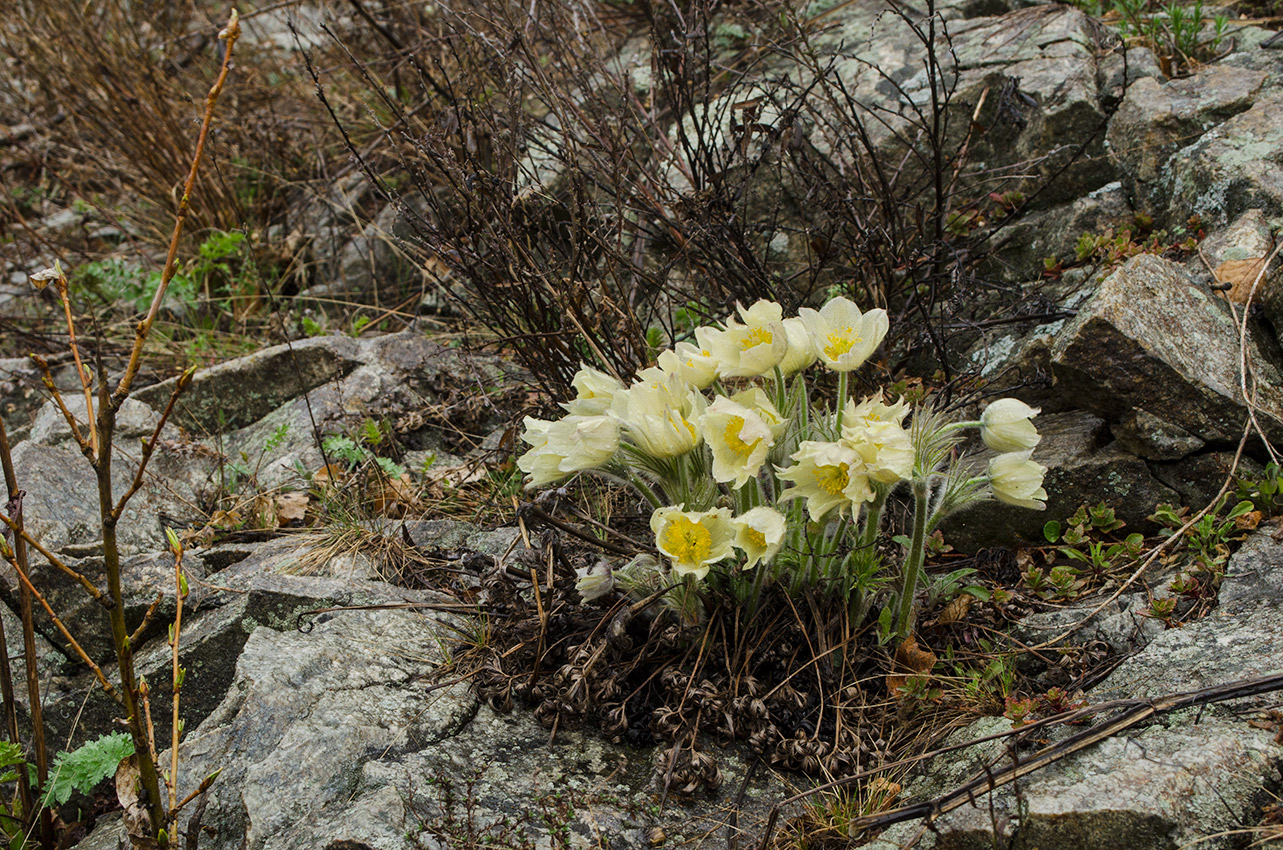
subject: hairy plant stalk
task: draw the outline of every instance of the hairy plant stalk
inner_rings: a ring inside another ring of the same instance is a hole
[[[915,504],[913,533],[909,550],[904,566],[903,581],[900,594],[898,615],[896,619],[896,634],[903,639],[909,635],[914,621],[914,600],[924,559],[926,528],[928,520],[929,485],[926,480],[915,478],[913,482],[914,500]]]
[[[172,665],[171,761],[170,778],[168,783],[170,816],[173,817],[177,810],[177,797],[180,732],[180,722],[179,709],[183,677],[180,661],[179,643],[181,634],[183,607],[188,591],[188,586],[182,570],[183,550],[176,536],[169,533],[171,549],[174,555],[176,610],[171,641]]]

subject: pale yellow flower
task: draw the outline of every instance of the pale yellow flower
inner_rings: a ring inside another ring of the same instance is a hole
[[[987,406],[981,417],[981,437],[988,447],[999,452],[1015,452],[1031,450],[1039,443],[1041,437],[1030,420],[1039,413],[1041,409],[1033,408],[1018,399],[1006,398],[995,401]]]
[[[707,335],[707,345],[719,364],[719,375],[729,377],[744,377],[770,374],[785,358],[788,348],[788,337],[783,323],[782,308],[777,303],[761,300],[748,309],[738,307],[743,323],[727,318],[725,331],[710,331]]]
[[[839,372],[852,371],[864,363],[878,347],[887,333],[889,324],[886,312],[879,307],[862,314],[854,303],[843,297],[836,297],[824,305],[819,311],[809,308],[801,308],[799,315],[810,334],[812,343],[820,360],[831,369]]]
[[[863,461],[855,450],[839,443],[804,441],[792,456],[795,465],[777,473],[779,478],[792,482],[794,486],[783,492],[779,498],[780,502],[799,497],[807,499],[807,510],[813,521],[819,521],[836,507],[843,511],[853,505],[872,500],[874,496]]]
[[[713,479],[721,483],[732,482],[736,489],[741,487],[759,472],[776,437],[771,428],[756,411],[724,396],[719,396],[707,408],[701,420],[701,427],[704,439],[710,448],[713,458]]]
[[[812,365],[818,357],[813,345],[810,332],[800,317],[792,317],[783,321],[788,343],[788,350],[784,358],[779,365],[782,373],[787,376],[794,374]]]
[[[688,384],[697,389],[702,390],[711,386],[718,376],[718,362],[709,349],[686,342],[678,342],[674,348],[661,353],[658,358],[658,367],[665,372],[680,375]]]
[[[675,573],[681,577],[691,573],[698,579],[705,578],[712,564],[731,556],[735,532],[730,513],[725,507],[702,512],[686,512],[680,507],[670,506],[657,509],[652,515],[650,525],[655,537],[657,547],[669,560]]]
[[[647,370],[646,378],[615,394],[610,414],[623,425],[627,437],[638,449],[654,458],[674,457],[690,451],[699,444],[700,436],[696,424],[707,403],[703,396],[688,385],[680,376]]]
[[[773,435],[777,439],[784,434],[788,421],[780,415],[769,395],[759,387],[750,387],[730,396],[731,400],[740,405],[756,412],[771,430]]]
[[[868,396],[858,403],[853,399],[848,401],[844,409],[843,426],[855,426],[858,422],[867,425],[879,422],[892,422],[902,425],[910,409],[907,401],[903,398],[891,405],[886,404],[881,389],[875,394]]]
[[[572,380],[572,385],[577,391],[576,399],[561,405],[569,414],[590,416],[603,414],[610,409],[614,393],[623,389],[623,385],[617,378],[581,363],[581,367]]]
[[[575,472],[598,467],[610,460],[619,447],[619,424],[608,416],[579,416],[571,415],[554,423],[527,417],[524,421],[526,429],[522,439],[532,447],[517,460],[518,468],[529,477],[527,486],[535,486],[559,480]]]
[[[842,443],[854,449],[865,463],[867,477],[884,484],[891,484],[911,478],[913,472],[915,452],[909,432],[897,423],[876,421],[865,424],[865,420],[856,420],[859,424],[854,427],[848,427],[844,420]]]
[[[1047,468],[1031,460],[1031,450],[1000,454],[991,459],[988,466],[988,477],[995,496],[999,501],[1016,506],[1041,510],[1046,508],[1047,491],[1042,486]]]
[[[736,530],[735,546],[745,553],[747,559],[743,569],[750,569],[761,563],[769,563],[779,551],[782,546],[787,528],[785,517],[772,507],[758,507],[750,510],[732,520]]]

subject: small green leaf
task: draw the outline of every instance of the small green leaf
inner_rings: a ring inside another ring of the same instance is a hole
[[[1056,520],[1051,520],[1046,523],[1043,528],[1043,533],[1046,540],[1050,543],[1056,543],[1060,538],[1062,528],[1062,524]]]
[[[46,807],[65,804],[74,792],[88,794],[101,781],[115,774],[121,761],[135,753],[134,744],[129,734],[122,732],[103,736],[72,751],[59,753],[50,767],[50,777],[41,805]]]

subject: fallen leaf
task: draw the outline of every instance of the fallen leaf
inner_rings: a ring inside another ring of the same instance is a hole
[[[117,796],[123,810],[122,818],[129,836],[131,846],[137,850],[155,850],[159,847],[149,813],[141,798],[138,758],[136,754],[121,761],[116,771],[115,782]]]
[[[1262,512],[1258,510],[1254,510],[1240,516],[1235,519],[1235,524],[1238,529],[1243,530],[1253,530],[1258,527],[1263,518]]]
[[[975,599],[971,594],[964,593],[954,599],[946,605],[936,620],[938,625],[948,625],[963,620]]]
[[[1267,257],[1259,257],[1249,259],[1229,260],[1220,264],[1213,273],[1218,283],[1231,285],[1231,289],[1223,294],[1229,301],[1239,304],[1246,304],[1256,279],[1264,267]]]
[[[914,635],[910,635],[900,644],[895,654],[895,661],[897,665],[915,673],[929,673],[937,661],[937,656],[928,650],[920,648]]]
[[[310,500],[309,494],[302,492],[291,492],[277,495],[275,499],[275,510],[277,525],[282,528],[303,525]]]

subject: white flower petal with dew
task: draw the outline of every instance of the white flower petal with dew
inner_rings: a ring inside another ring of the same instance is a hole
[[[559,480],[575,472],[598,467],[610,460],[619,447],[619,424],[607,416],[571,416],[553,422],[549,422],[528,417],[524,420],[526,429],[522,439],[532,447],[517,460],[518,468],[529,476],[528,486],[535,486]]]
[[[745,553],[747,560],[742,568],[751,569],[761,563],[769,563],[779,551],[782,546],[787,528],[786,519],[781,513],[770,507],[758,507],[750,510],[732,520],[736,530],[735,546]]]
[[[677,374],[690,385],[696,389],[703,390],[711,386],[717,377],[718,363],[709,349],[698,347],[687,342],[678,342],[674,348],[661,353],[658,358],[659,368],[668,373]]]
[[[981,437],[988,447],[999,452],[1015,452],[1031,450],[1040,442],[1041,437],[1030,420],[1040,413],[1040,409],[1031,407],[1018,399],[1005,398],[995,401],[986,407],[981,417]]]
[[[700,436],[696,424],[707,403],[705,398],[677,375],[648,370],[645,375],[650,380],[642,380],[615,394],[610,414],[621,423],[629,440],[644,453],[655,458],[674,457],[689,452],[699,444]]]
[[[1047,468],[1031,460],[1031,450],[1000,454],[991,459],[988,466],[988,477],[995,496],[999,501],[1016,506],[1041,510],[1046,508],[1045,501],[1048,497],[1043,482]]]
[[[788,339],[782,316],[782,308],[777,303],[761,300],[749,308],[738,307],[743,323],[731,318],[726,319],[725,331],[707,333],[707,347],[719,363],[719,375],[729,377],[749,377],[771,374],[787,355]]]
[[[750,387],[730,396],[731,401],[755,412],[770,429],[776,439],[784,435],[789,421],[781,416],[768,394],[759,387]]]
[[[572,385],[577,391],[577,398],[561,405],[571,415],[601,415],[610,409],[614,393],[623,389],[623,385],[617,378],[581,363],[581,367],[572,380]]]
[[[754,409],[743,406],[730,398],[718,396],[706,409],[700,421],[703,436],[713,456],[713,479],[722,483],[732,482],[735,489],[742,487],[759,472],[776,438],[770,427]]]
[[[698,579],[704,579],[712,565],[731,556],[735,532],[729,510],[723,507],[701,512],[686,512],[680,507],[670,506],[657,509],[652,515],[650,523],[659,551],[667,557],[675,573],[680,576],[693,575]]]
[[[835,508],[845,511],[853,506],[873,499],[875,495],[869,481],[863,460],[855,450],[839,443],[804,441],[792,456],[795,465],[776,473],[780,479],[792,482],[793,486],[780,495],[779,502],[801,497],[807,499],[807,509],[812,520],[818,522]]]
[[[801,318],[794,316],[783,321],[788,343],[788,350],[783,360],[779,365],[782,373],[787,376],[794,374],[810,366],[818,359],[818,355],[812,343],[812,337],[806,325]]]
[[[799,315],[808,330],[819,359],[831,370],[841,372],[856,370],[869,358],[881,343],[889,327],[889,322],[885,311],[879,307],[862,314],[854,303],[843,297],[836,297],[825,304],[819,311],[809,308],[801,308]]]
[[[884,484],[893,484],[912,477],[915,458],[915,451],[909,432],[896,422],[856,420],[857,426],[848,428],[844,418],[842,443],[851,447],[860,455],[866,466],[866,474],[872,479]]]

